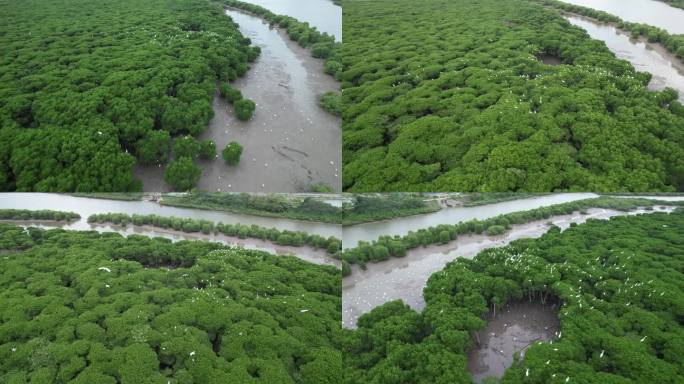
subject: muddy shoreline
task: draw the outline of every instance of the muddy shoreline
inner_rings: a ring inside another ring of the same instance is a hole
[[[312,185],[319,184],[327,185],[337,192],[341,191],[341,119],[323,110],[317,103],[324,92],[339,90],[339,83],[323,72],[324,60],[313,58],[308,50],[291,41],[284,30],[273,27],[260,18],[229,9],[225,14],[239,24],[241,33],[262,49],[262,53],[244,76],[230,83],[257,104],[254,117],[246,122],[238,120],[233,113],[233,107],[219,96],[217,90],[213,102],[214,116],[205,131],[197,138],[201,140],[210,139],[216,144],[218,157],[212,161],[199,161],[202,173],[197,189],[216,192],[303,192],[311,190]],[[169,191],[163,180],[164,167],[138,167],[135,171],[136,178],[143,180],[143,191]],[[230,141],[236,141],[244,147],[240,162],[237,166],[227,166],[220,156],[220,152]]]
[[[653,211],[641,210],[627,212],[596,208],[588,209],[586,214],[574,213],[514,226],[504,234],[493,236],[472,234],[460,237],[446,244],[412,249],[403,258],[394,258],[378,263],[369,263],[366,270],[362,270],[358,265],[353,265],[351,275],[344,277],[342,282],[343,292],[342,317],[343,328],[355,328],[358,317],[378,306],[390,301],[400,299],[417,311],[421,311],[425,304],[422,292],[429,277],[434,273],[443,269],[447,263],[459,257],[472,258],[486,248],[505,246],[514,240],[522,238],[538,238],[550,228],[550,222],[564,230],[572,223],[582,223],[589,219],[606,219],[615,216],[655,212],[670,212],[675,208],[658,206]]]
[[[263,251],[279,256],[288,255],[294,256],[308,262],[321,265],[332,265],[341,268],[341,262],[333,258],[323,250],[307,246],[298,247],[278,245],[268,241],[250,238],[242,239],[221,234],[206,234],[199,232],[190,233],[169,229],[160,228],[148,225],[138,226],[129,225],[125,226],[110,224],[98,224],[92,223],[88,229],[103,233],[118,233],[126,237],[132,235],[143,235],[151,238],[158,237],[166,238],[174,242],[185,240],[198,240],[216,242],[230,246],[234,246]],[[63,229],[73,231],[89,230],[87,229],[64,228],[69,223],[56,221],[38,220],[0,220],[1,223],[9,223],[24,227],[37,227],[47,229]]]
[[[506,304],[494,317],[492,312],[487,313],[484,318],[487,322],[486,326],[476,334],[476,339],[481,342],[468,351],[468,369],[476,383],[481,383],[487,377],[502,377],[506,369],[512,365],[515,352],[520,353],[522,358],[526,349],[534,343],[552,340],[559,335],[560,325],[557,313],[559,307],[557,303],[546,305],[535,302],[518,301]]]

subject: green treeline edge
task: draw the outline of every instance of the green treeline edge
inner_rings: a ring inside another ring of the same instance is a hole
[[[206,234],[218,233],[243,239],[252,238],[271,241],[279,245],[284,245],[300,247],[305,245],[325,250],[333,256],[341,249],[341,241],[333,236],[326,238],[316,234],[311,234],[301,231],[280,230],[273,228],[266,228],[255,225],[214,223],[210,221],[190,218],[168,217],[151,214],[147,215],[131,215],[120,213],[103,213],[101,214],[94,214],[88,217],[88,223],[109,223],[124,226],[130,224],[137,226],[145,225],[191,233],[198,232]]]
[[[37,210],[15,209],[0,209],[0,220],[45,220],[66,221],[70,221],[80,219],[80,215],[76,213],[71,212],[48,210]]]
[[[364,269],[366,263],[383,261],[393,257],[404,257],[409,249],[438,244],[445,244],[456,239],[459,235],[488,233],[490,235],[497,235],[505,232],[512,225],[550,218],[551,216],[567,214],[592,208],[602,208],[626,211],[640,207],[648,208],[658,205],[682,206],[684,202],[606,197],[593,198],[564,203],[523,211],[505,214],[483,220],[471,220],[454,224],[443,224],[415,231],[410,231],[406,236],[382,236],[370,243],[366,242],[361,242],[353,248],[343,250],[340,255],[342,260],[344,277],[351,274],[351,264],[358,264]]]
[[[421,384],[443,383],[464,384],[474,382],[469,372],[467,355],[476,344],[473,336],[487,325],[483,316],[493,308],[522,301],[560,303],[559,317],[561,326],[559,334],[550,342],[533,341],[523,355],[517,355],[499,380],[490,381],[510,384],[585,383],[679,383],[684,381],[684,367],[681,356],[684,349],[684,285],[684,244],[681,240],[684,229],[684,211],[680,207],[675,212],[616,217],[609,220],[591,220],[562,231],[556,226],[538,239],[523,239],[512,242],[509,246],[485,249],[472,260],[461,258],[447,264],[444,269],[431,275],[424,290],[425,308],[418,313],[400,301],[389,302],[360,317],[357,330],[343,330],[343,384],[399,382]]]
[[[657,27],[642,23],[637,23],[625,21],[619,17],[606,12],[578,5],[570,4],[557,0],[532,0],[541,4],[565,11],[570,12],[608,23],[616,23],[618,28],[629,32],[635,37],[646,37],[650,43],[660,43],[672,54],[684,62],[684,35],[674,35],[669,33],[665,30]]]
[[[311,197],[307,197],[300,201],[277,195],[254,195],[246,193],[218,193],[194,191],[181,195],[164,195],[160,203],[161,205],[199,209],[225,211],[240,214],[301,220],[329,223],[340,223],[341,209],[330,205]]]

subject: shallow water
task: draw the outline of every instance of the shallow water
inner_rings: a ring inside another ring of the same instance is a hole
[[[78,197],[60,194],[38,193],[1,193],[0,198],[0,208],[40,210],[46,209],[75,212],[81,216],[81,220],[73,222],[68,225],[69,229],[86,230],[91,229],[87,221],[88,216],[97,213],[113,213],[138,214],[142,215],[153,214],[164,216],[173,216],[183,218],[191,218],[234,224],[256,225],[268,228],[275,228],[281,230],[302,231],[327,237],[331,235],[341,239],[341,231],[338,225],[315,222],[235,214],[229,212],[183,208],[164,206],[152,201],[124,201]]]
[[[48,229],[59,228],[67,230],[92,230],[102,233],[116,232],[124,236],[135,235],[147,236],[151,238],[158,237],[166,238],[175,242],[185,240],[197,240],[217,242],[228,246],[238,246],[243,248],[263,251],[277,255],[292,255],[304,260],[315,264],[341,266],[339,261],[331,257],[323,250],[307,246],[300,247],[282,246],[263,240],[250,238],[242,239],[221,234],[187,233],[170,229],[156,228],[152,226],[124,226],[108,224],[94,224],[83,223],[83,219],[75,222],[38,221],[28,220],[21,221],[5,220],[0,220],[0,222],[8,222],[24,227],[30,226]]]
[[[523,354],[527,347],[538,341],[548,341],[557,337],[560,325],[557,315],[557,304],[547,305],[522,301],[507,304],[503,309],[497,311],[495,317],[491,311],[485,318],[488,322],[485,328],[478,333],[480,344],[468,353],[468,369],[477,383],[481,383],[483,379],[490,376],[501,377],[506,369],[512,365],[514,352]]]
[[[684,34],[684,10],[673,7],[661,1],[651,0],[560,0],[571,4],[579,5],[603,11],[617,16],[626,21],[638,23],[644,23],[661,28],[672,34]]]
[[[662,90],[667,87],[673,88],[679,92],[679,100],[684,102],[684,64],[660,46],[649,43],[642,39],[632,39],[629,34],[623,33],[613,26],[608,24],[598,23],[587,18],[566,14],[565,18],[572,24],[582,28],[593,38],[604,41],[609,49],[619,58],[629,61],[638,71],[651,73],[653,75],[648,87],[653,90]]]
[[[551,195],[520,199],[498,203],[469,207],[462,207],[444,208],[437,212],[427,214],[410,216],[375,222],[345,227],[343,229],[344,248],[353,248],[361,241],[373,241],[383,235],[405,235],[409,232],[442,224],[455,224],[461,221],[467,221],[475,219],[481,220],[507,213],[523,211],[556,204],[596,197],[599,195],[591,193],[560,193]]]
[[[267,9],[276,14],[291,16],[300,21],[308,23],[319,31],[335,36],[337,41],[341,41],[342,33],[342,8],[336,5],[330,0],[244,0],[246,2],[262,6]]]
[[[587,210],[587,214],[575,213],[513,226],[511,230],[499,236],[477,235],[461,236],[448,244],[411,249],[404,258],[394,258],[378,263],[368,263],[366,271],[354,265],[351,274],[343,279],[343,296],[342,311],[343,327],[355,328],[358,317],[378,306],[390,301],[401,299],[406,304],[419,311],[424,308],[423,290],[429,277],[434,273],[443,269],[447,263],[459,257],[471,259],[481,251],[487,248],[504,246],[515,240],[522,238],[537,238],[547,232],[550,222],[564,230],[572,223],[582,223],[589,219],[607,219],[614,216],[654,212],[671,212],[673,207],[658,207],[652,211],[638,210],[626,212],[595,208]]]
[[[241,33],[262,49],[261,54],[244,76],[234,81],[232,85],[257,104],[255,114],[251,120],[244,122],[236,118],[230,105],[216,94],[213,102],[214,116],[206,130],[197,138],[214,140],[218,156],[214,161],[201,161],[202,174],[197,189],[218,192],[307,192],[313,184],[324,184],[332,187],[334,191],[341,191],[341,136],[340,119],[323,110],[317,105],[321,94],[339,89],[339,85],[334,79],[323,72],[323,61],[312,57],[309,51],[290,41],[286,34],[270,26],[260,18],[232,10],[227,10],[226,14],[238,23]],[[164,168],[152,167],[137,167],[135,176],[143,181],[145,191],[167,191],[168,187],[163,181]],[[221,151],[230,141],[236,141],[244,147],[240,162],[237,166],[227,166],[219,155]]]

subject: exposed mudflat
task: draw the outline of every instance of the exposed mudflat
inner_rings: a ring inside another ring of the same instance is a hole
[[[557,304],[546,305],[522,301],[507,304],[504,308],[496,311],[496,317],[491,311],[486,315],[487,324],[485,328],[478,333],[480,344],[470,351],[468,355],[468,369],[477,383],[481,383],[486,378],[492,376],[499,378],[512,363],[514,354],[519,351],[522,356],[526,348],[538,341],[549,341],[558,336],[560,326],[557,314]]]
[[[645,38],[634,39],[629,33],[619,30],[614,24],[598,22],[592,19],[578,15],[570,14],[565,14],[565,18],[573,25],[583,28],[592,38],[604,41],[607,47],[619,58],[629,61],[637,71],[652,73],[652,78],[648,85],[648,89],[660,91],[668,87],[675,89],[679,92],[679,100],[684,103],[684,63],[665,49],[661,44],[649,43]]]
[[[459,257],[472,258],[486,248],[505,246],[515,239],[526,238],[538,238],[549,229],[549,222],[564,230],[572,223],[582,223],[589,219],[607,219],[614,216],[653,212],[671,212],[673,207],[656,207],[653,211],[637,210],[626,212],[603,209],[589,209],[586,214],[574,213],[514,226],[504,234],[496,236],[480,235],[460,236],[455,240],[446,244],[412,249],[404,258],[394,258],[378,263],[367,263],[367,269],[363,270],[356,265],[352,267],[352,274],[343,279],[343,294],[342,313],[343,327],[354,328],[359,316],[389,301],[400,299],[417,311],[424,309],[423,289],[429,277],[434,273],[444,268],[447,263]]]
[[[196,188],[216,192],[307,192],[313,184],[324,184],[332,187],[334,191],[341,191],[341,119],[318,107],[319,96],[326,92],[339,90],[339,85],[334,79],[323,72],[324,61],[313,58],[310,52],[289,39],[286,34],[257,17],[233,10],[227,10],[226,14],[239,24],[241,33],[252,40],[253,44],[261,47],[261,54],[244,76],[234,81],[232,85],[257,104],[253,118],[245,122],[238,120],[234,115],[232,106],[216,95],[213,102],[214,116],[206,130],[197,139],[212,139],[216,144],[218,156],[214,161],[199,162],[203,174]],[[164,167],[153,167],[136,168],[135,176],[143,181],[145,191],[169,191],[163,180]],[[244,147],[240,162],[237,166],[227,166],[219,154],[230,141],[236,141]]]
[[[125,226],[106,224],[89,224],[89,229],[79,228],[78,230],[94,230],[101,233],[115,232],[124,236],[139,235],[150,237],[161,237],[169,239],[174,242],[184,240],[199,240],[217,242],[225,245],[234,246],[263,251],[277,255],[292,255],[304,260],[315,264],[341,266],[339,261],[331,257],[323,250],[307,246],[298,247],[288,246],[282,246],[263,240],[250,238],[242,239],[221,234],[206,234],[199,232],[188,233],[179,231],[148,226],[135,226],[131,225]],[[37,227],[47,229],[59,228],[69,230],[76,230],[72,228],[65,222],[24,220],[20,221],[10,220],[0,220],[0,222],[12,223],[24,227]]]

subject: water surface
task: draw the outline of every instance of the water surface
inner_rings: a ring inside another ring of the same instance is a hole
[[[359,316],[370,311],[374,308],[387,302],[399,299],[417,311],[421,311],[424,307],[423,289],[432,274],[443,269],[447,263],[459,257],[471,259],[484,249],[504,246],[515,240],[523,238],[538,238],[548,231],[550,224],[556,225],[563,230],[568,228],[571,223],[583,223],[588,219],[607,219],[614,216],[655,212],[671,212],[674,207],[656,207],[652,212],[641,209],[627,212],[597,208],[588,209],[586,214],[574,213],[512,226],[510,230],[501,235],[493,236],[475,234],[460,236],[455,240],[443,245],[435,245],[409,250],[406,256],[401,258],[394,258],[378,263],[367,263],[367,269],[363,270],[356,265],[352,267],[352,274],[343,278],[343,295],[342,311],[343,327],[354,328]]]
[[[596,22],[587,18],[566,14],[565,18],[574,25],[583,28],[593,39],[602,40],[606,45],[617,57],[629,61],[639,72],[648,72],[652,74],[652,78],[648,86],[651,90],[662,90],[667,87],[673,88],[679,92],[679,100],[684,102],[684,64],[659,45],[649,43],[643,39],[632,39],[629,34],[620,31],[612,25]]]
[[[560,0],[567,3],[578,5],[603,11],[619,17],[625,21],[637,23],[643,23],[658,27],[667,31],[671,34],[684,34],[684,10],[673,7],[661,1],[651,0]]]
[[[261,6],[276,14],[285,15],[290,16],[302,22],[307,22],[321,32],[324,32],[334,36],[337,41],[341,41],[342,33],[342,8],[336,5],[330,0],[244,0],[247,2]]]
[[[336,191],[341,191],[341,122],[339,118],[325,111],[318,105],[320,96],[325,92],[339,90],[339,84],[330,76],[323,72],[324,61],[312,57],[310,52],[289,39],[286,34],[257,17],[233,10],[227,10],[226,14],[239,24],[240,32],[261,48],[261,53],[246,74],[232,83],[243,95],[257,103],[253,118],[246,122],[236,119],[232,106],[216,94],[213,102],[214,116],[206,130],[197,138],[213,140],[217,148],[217,158],[212,161],[199,161],[203,174],[196,188],[213,192],[308,192],[313,184],[324,184]],[[163,167],[144,167],[138,166],[135,173],[136,177],[143,180],[144,191],[169,191],[163,180]],[[240,163],[235,166],[227,166],[220,155],[221,150],[231,141],[239,142],[243,147]]]

